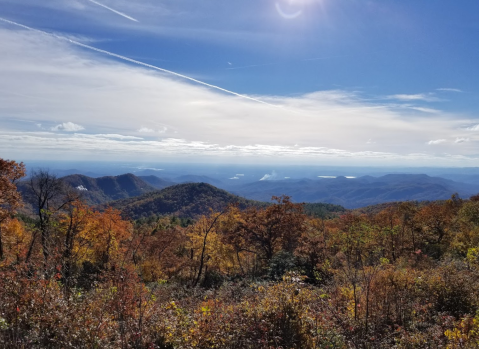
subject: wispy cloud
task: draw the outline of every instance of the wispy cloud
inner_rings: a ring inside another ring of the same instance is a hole
[[[428,94],[399,94],[391,95],[387,96],[387,99],[391,99],[403,101],[425,101],[430,102],[439,101],[439,99],[429,92]]]
[[[16,22],[5,19],[0,17],[0,21],[2,21],[28,30],[50,36],[62,40],[66,40],[70,43],[87,49],[113,57],[135,64],[156,70],[205,86],[214,89],[242,98],[274,107],[279,107],[279,106],[251,97],[247,95],[237,93],[233,91],[225,89],[215,85],[210,84],[188,76],[181,74],[162,68],[136,60],[117,54],[88,45],[81,43],[77,41],[53,34],[27,26]]]
[[[462,90],[454,88],[438,88],[437,91],[452,92],[459,92],[457,93],[463,92]]]
[[[137,131],[140,133],[144,133],[155,134],[155,133],[159,134],[163,134],[167,132],[168,130],[168,128],[166,127],[162,127],[159,129],[154,129],[146,127],[142,127]]]
[[[412,106],[408,106],[409,109],[416,110],[425,113],[436,114],[441,113],[441,111],[437,109],[422,107]]]
[[[479,131],[479,124],[474,125],[466,128],[468,129],[466,130],[473,131]]]
[[[73,132],[80,131],[85,129],[83,126],[76,124],[72,122],[65,122],[67,123],[62,123],[55,126],[50,129],[53,131],[60,131]]]
[[[448,162],[467,161],[473,162],[478,160],[477,158],[458,155],[447,155],[443,157],[438,157],[423,153],[398,154],[382,152],[365,151],[353,152],[345,150],[322,147],[306,147],[274,146],[258,144],[245,146],[233,145],[222,146],[217,144],[170,138],[158,141],[124,140],[114,139],[100,135],[74,134],[59,134],[35,132],[0,132],[0,146],[7,151],[20,155],[34,151],[55,152],[56,157],[61,158],[62,154],[67,158],[78,154],[89,155],[87,154],[103,155],[95,159],[107,159],[121,155],[123,160],[138,160],[147,157],[167,157],[174,158],[187,156],[196,158],[200,155],[203,159],[228,156],[238,158],[248,158],[252,156],[262,156],[289,159],[301,159],[320,158],[324,160],[345,159],[349,162],[363,163],[369,160],[375,160],[383,162],[392,160],[428,162],[440,160]],[[278,178],[278,174],[274,171],[270,174],[266,174],[259,180],[272,180]],[[22,145],[20,150],[18,146],[19,141]]]
[[[155,133],[155,131],[156,130],[145,127],[143,127],[139,129],[138,128],[138,132],[143,133]]]
[[[65,40],[59,40],[37,32],[0,29],[0,91],[10,91],[12,94],[0,94],[0,115],[9,115],[9,119],[0,117],[0,147],[4,155],[12,158],[41,157],[71,158],[72,154],[100,160],[126,160],[174,158],[192,156],[195,160],[206,158],[215,161],[220,159],[273,162],[301,161],[305,162],[320,158],[323,162],[339,164],[345,161],[361,164],[389,164],[399,160],[408,164],[473,163],[477,153],[471,132],[479,123],[479,119],[439,112],[434,117],[399,107],[397,102],[371,101],[357,93],[339,90],[323,91],[293,96],[253,96],[268,104],[255,103],[183,80],[142,66],[130,65],[71,45]],[[57,122],[66,116],[76,125],[87,128],[88,134]],[[429,147],[428,140],[451,139],[438,147]],[[454,139],[470,137],[471,141],[458,146],[454,143]],[[34,124],[41,124],[45,131],[61,125],[56,132],[41,132]],[[436,154],[438,149],[452,155]],[[280,105],[284,108],[271,108],[269,104]],[[473,125],[467,130],[464,125]],[[372,143],[364,144],[370,138]]]
[[[471,140],[468,138],[456,138],[455,143],[463,143],[468,142]]]
[[[40,26],[45,27],[42,22],[43,16],[32,17],[28,15],[29,9],[40,8],[47,10],[52,14],[60,12],[65,19],[82,17],[82,22],[85,28],[91,26],[109,28],[120,36],[135,36],[146,35],[150,38],[170,38],[178,40],[186,39],[198,42],[206,42],[220,45],[242,47],[250,50],[256,46],[275,48],[283,42],[285,38],[284,34],[264,28],[260,30],[242,26],[236,15],[245,16],[241,11],[237,13],[236,9],[249,11],[253,16],[258,14],[254,6],[245,6],[242,1],[228,3],[229,10],[223,15],[226,7],[220,6],[212,10],[212,5],[208,2],[190,0],[184,1],[132,0],[94,0],[116,10],[121,9],[121,13],[140,21],[120,20],[120,16],[106,16],[103,8],[86,0],[50,0],[46,1],[30,0],[0,0],[0,3],[11,3],[24,9],[24,14],[18,13],[11,19],[27,22],[34,26],[35,21]],[[296,43],[306,41],[302,36],[290,31],[289,36],[294,37]],[[103,33],[96,30],[93,35],[97,38]],[[68,27],[68,23],[56,23],[61,26]],[[75,31],[84,29],[75,26]],[[232,23],[228,18],[235,19]]]
[[[429,145],[436,145],[444,143],[448,140],[444,139],[438,139],[436,140],[431,140],[428,142],[426,143]]]
[[[98,135],[94,135],[94,137],[107,138],[123,140],[141,140],[144,138],[140,137],[132,136],[116,134],[96,134]]]
[[[88,1],[104,8],[121,16],[135,22],[139,22],[136,19],[123,13],[105,5],[98,2],[94,0],[88,0]]]

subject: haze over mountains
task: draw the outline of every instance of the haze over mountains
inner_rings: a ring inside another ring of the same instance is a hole
[[[464,175],[465,182],[459,182],[444,178],[430,176],[422,174],[390,174],[378,177],[370,176],[361,176],[357,178],[347,178],[342,176],[327,178],[315,178],[264,180],[252,180],[243,177],[237,180],[223,180],[203,175],[183,175],[172,178],[163,178],[154,175],[138,176],[130,173],[117,176],[108,176],[96,178],[77,174],[63,177],[66,183],[82,193],[85,199],[91,204],[99,204],[143,195],[184,183],[206,183],[248,200],[270,202],[272,196],[289,195],[294,202],[325,203],[340,205],[350,209],[387,202],[402,201],[427,201],[448,199],[456,192],[461,198],[467,198],[479,192],[479,182],[474,181],[475,175]]]
[[[293,179],[300,179],[305,178],[314,179],[320,176],[349,176],[360,177],[368,175],[378,177],[390,174],[426,174],[433,177],[445,178],[460,182],[479,178],[479,167],[420,167],[386,166],[377,167],[365,166],[327,166],[319,164],[305,165],[286,165],[262,163],[245,164],[239,163],[178,163],[172,162],[150,163],[118,162],[78,161],[26,161],[25,163],[29,172],[36,169],[47,168],[59,177],[75,174],[81,174],[91,177],[115,176],[127,173],[131,173],[137,176],[148,176],[152,175],[164,179],[176,180],[177,177],[193,175],[198,176],[205,176],[225,182],[249,182],[258,181],[267,175],[276,180],[288,178]]]
[[[323,202],[341,205],[347,208],[356,208],[385,202],[404,201],[424,201],[448,199],[452,194],[457,193],[462,197],[469,197],[479,191],[478,185],[457,182],[437,177],[432,177],[425,175],[407,175],[400,174],[377,177],[367,176],[356,178],[349,178],[343,177],[318,179],[314,180],[308,179],[295,180],[263,181],[247,184],[230,190],[234,193],[252,199],[264,201],[272,195],[285,194],[291,196],[295,202]]]

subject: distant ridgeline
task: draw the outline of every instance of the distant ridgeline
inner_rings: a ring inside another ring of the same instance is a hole
[[[231,192],[247,198],[266,202],[273,195],[285,194],[292,197],[294,202],[319,202],[335,204],[351,209],[388,202],[407,201],[425,201],[446,200],[456,193],[463,198],[467,198],[479,192],[479,184],[457,182],[447,179],[418,174],[392,174],[379,177],[365,176],[357,178],[348,178],[344,177],[311,179],[259,181],[232,188]]]
[[[241,208],[266,206],[271,203],[272,196],[289,195],[293,202],[305,202],[304,211],[308,215],[320,218],[330,218],[345,213],[349,209],[361,208],[364,213],[375,212],[393,202],[410,201],[419,202],[449,199],[456,192],[461,197],[466,198],[479,192],[479,186],[472,183],[461,183],[446,179],[424,175],[408,175],[400,174],[377,177],[366,176],[357,178],[348,178],[344,177],[311,179],[259,181],[229,186],[206,176],[180,176],[172,180],[155,176],[136,176],[132,174],[94,178],[83,175],[75,174],[62,177],[63,182],[70,188],[78,192],[89,205],[98,205],[105,208],[107,204],[122,211],[125,217],[136,219],[162,215],[174,215],[181,218],[195,218],[201,215],[208,214],[211,210],[220,211],[230,204],[237,203]],[[19,191],[24,195],[28,186],[28,179],[18,184]]]

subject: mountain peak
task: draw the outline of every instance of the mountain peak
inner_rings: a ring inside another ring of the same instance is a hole
[[[247,200],[229,193],[210,184],[202,182],[200,183],[186,183],[174,185],[159,191],[147,193],[138,197],[121,200],[111,203],[112,206],[122,211],[128,217],[134,219],[156,215],[172,214],[181,217],[191,218],[210,213],[211,210],[216,211],[221,211],[231,204],[238,203],[241,208],[245,208],[251,206],[263,206],[267,204],[251,200]]]
[[[109,176],[94,178],[78,174],[62,177],[62,180],[68,185],[80,191],[85,200],[91,204],[100,204],[111,201],[126,198],[140,195],[155,190],[155,188],[130,172],[119,176]]]

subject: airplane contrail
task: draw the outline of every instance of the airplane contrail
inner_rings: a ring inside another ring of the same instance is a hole
[[[188,80],[208,87],[214,89],[245,99],[273,107],[279,108],[283,108],[282,106],[269,103],[252,97],[234,92],[193,78],[185,75],[152,65],[139,61],[101,49],[81,43],[79,42],[56,34],[50,33],[37,29],[12,21],[0,17],[0,21],[26,29],[32,31],[36,32],[59,39],[67,41],[75,45],[94,51],[104,54],[129,62],[156,70]]]
[[[111,11],[121,16],[133,21],[138,22],[136,19],[123,13],[109,7],[94,0],[87,0],[95,4]]]

